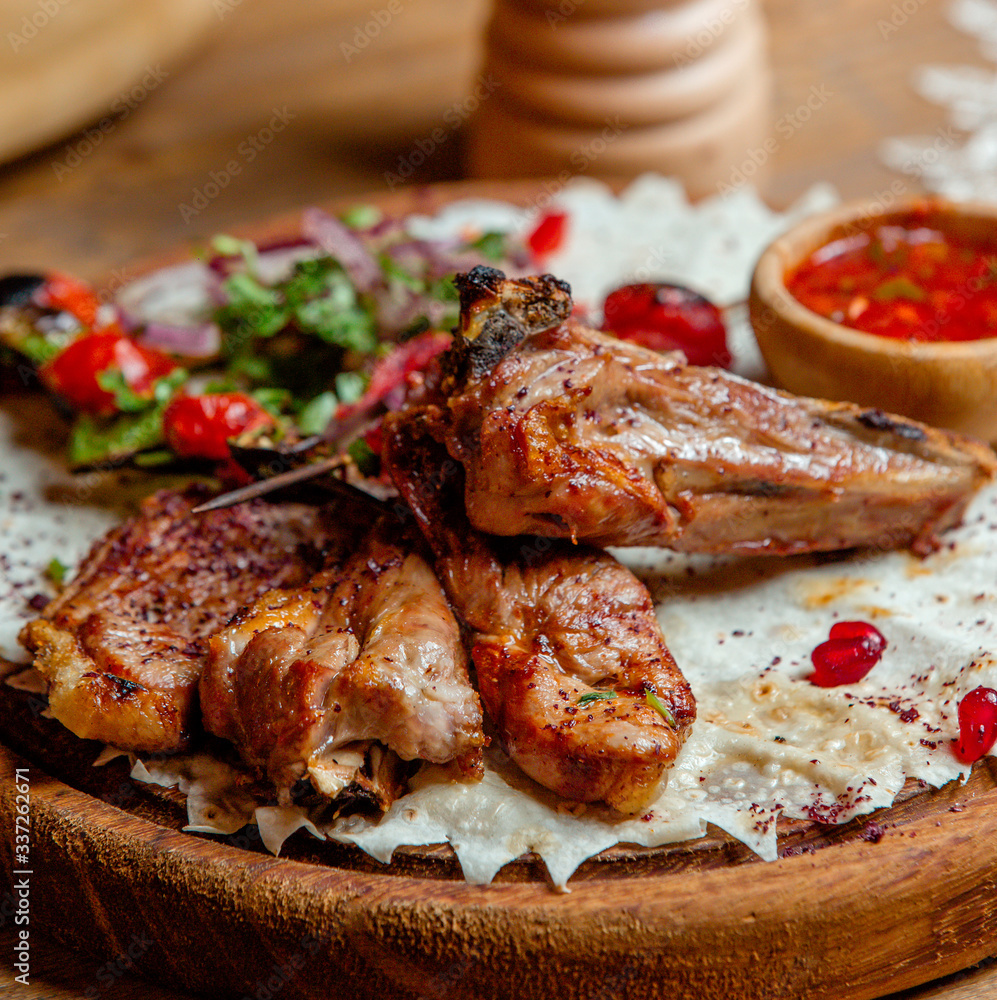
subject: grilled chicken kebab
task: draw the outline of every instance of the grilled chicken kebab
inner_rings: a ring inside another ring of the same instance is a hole
[[[207,665],[199,686],[205,729],[233,742],[247,762],[265,773],[282,793],[307,773],[315,788],[332,798],[352,777],[356,751],[377,742],[405,761],[455,762],[466,777],[480,778],[483,740],[480,701],[468,678],[467,661],[458,626],[432,569],[422,554],[422,541],[388,512],[370,516],[372,501],[366,510],[335,508],[354,539],[349,554],[298,588],[269,591],[210,639]]]
[[[863,546],[910,547],[922,554],[933,549],[937,533],[957,523],[971,494],[997,471],[993,452],[978,442],[870,408],[791,396],[716,369],[689,366],[680,353],[662,354],[594,330],[571,318],[570,288],[551,276],[510,281],[498,270],[481,267],[458,277],[462,316],[454,345],[445,356],[438,425],[449,454],[462,463],[466,475],[465,504],[471,522],[480,530],[504,536],[526,533],[583,540],[600,545],[655,545],[688,552],[785,554]]]
[[[623,813],[637,812],[653,797],[665,769],[672,764],[695,718],[695,703],[689,686],[666,647],[648,590],[625,568],[606,553],[592,548],[535,538],[495,539],[476,531],[468,522],[462,503],[462,471],[437,442],[427,415],[402,414],[387,420],[383,457],[391,476],[435,552],[437,570],[455,610],[471,631],[472,655],[482,702],[504,748],[523,770],[542,785],[573,801],[604,801]]]
[[[255,502],[217,511],[203,518],[189,516],[192,508],[209,494],[193,488],[184,494],[159,493],[144,501],[140,513],[103,537],[93,547],[70,585],[21,631],[21,643],[34,654],[34,665],[47,682],[50,712],[78,737],[99,740],[123,749],[167,752],[186,748],[198,729],[196,692],[207,651],[207,639],[237,611],[275,585],[299,586],[309,579],[322,564],[333,531],[323,511],[308,505]]]
[[[296,780],[308,774],[316,791],[330,799],[345,791],[384,808],[401,792],[402,760],[456,761],[463,777],[478,777],[484,741],[478,697],[470,683],[458,626],[420,549],[423,543],[370,503],[367,508],[252,502],[197,516],[189,512],[206,494],[193,490],[183,495],[163,493],[146,500],[140,513],[97,543],[69,587],[23,630],[21,639],[47,683],[51,713],[76,735],[134,751],[185,750],[199,730],[198,689],[205,728],[233,743],[243,759],[284,798]]]

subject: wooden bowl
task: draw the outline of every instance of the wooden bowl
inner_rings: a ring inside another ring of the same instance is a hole
[[[870,200],[850,203],[807,219],[776,240],[763,252],[754,272],[749,301],[751,321],[761,351],[775,384],[797,394],[858,403],[992,441],[997,440],[997,338],[957,342],[915,342],[895,340],[855,330],[812,312],[793,297],[785,287],[784,276],[817,248],[835,239],[887,223],[903,221],[913,209],[926,210],[925,223],[966,239],[992,238],[997,246],[997,205],[949,203],[941,200],[912,199],[884,208],[882,201]]]

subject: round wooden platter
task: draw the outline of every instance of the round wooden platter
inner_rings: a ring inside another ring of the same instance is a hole
[[[136,971],[175,986],[219,996],[402,998],[648,998],[748,1000],[807,997],[864,1000],[927,982],[997,953],[997,759],[977,763],[969,782],[933,791],[910,788],[892,808],[840,827],[795,822],[780,825],[780,861],[765,863],[716,830],[700,841],[650,850],[620,846],[582,865],[563,894],[552,889],[537,858],[528,856],[507,866],[490,886],[468,886],[449,847],[400,849],[387,867],[350,848],[294,836],[280,858],[270,857],[246,831],[227,840],[182,833],[183,810],[175,794],[132,783],[123,759],[98,770],[89,766],[97,751],[38,714],[39,700],[4,687],[0,695],[0,856],[0,881],[13,879],[17,768],[26,768],[30,787],[32,926],[71,946],[107,957],[132,955]],[[494,196],[534,205],[550,190],[533,184],[450,185],[375,199],[389,211],[430,211],[458,196]],[[286,234],[296,222],[290,217],[245,232],[259,238]]]
[[[135,953],[135,971],[175,986],[225,997],[255,996],[280,984],[283,997],[307,1000],[336,996],[363,998],[680,998],[746,1000],[799,997],[862,1000],[919,984],[968,966],[993,953],[997,926],[997,760],[977,764],[969,783],[911,795],[890,809],[839,828],[789,823],[780,837],[782,859],[767,864],[715,831],[701,841],[650,850],[622,846],[584,864],[563,894],[553,891],[533,856],[510,864],[490,886],[468,886],[447,848],[400,850],[390,866],[379,865],[355,849],[294,836],[285,857],[273,858],[245,831],[225,840],[182,833],[183,811],[175,794],[130,782],[125,760],[93,769],[97,746],[76,741],[55,723],[37,716],[37,700],[5,690],[3,736],[21,752],[0,745],[0,826],[5,830],[0,857],[4,879],[18,870],[13,851],[18,767],[30,786],[30,925],[76,948],[108,958]]]

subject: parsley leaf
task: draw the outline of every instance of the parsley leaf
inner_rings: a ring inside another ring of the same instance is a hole
[[[306,436],[324,433],[338,406],[338,401],[335,393],[329,391],[320,394],[307,403],[298,415],[297,422],[300,433]]]
[[[45,569],[44,574],[48,579],[58,587],[63,585],[70,568],[64,564],[57,558],[53,558]]]
[[[368,379],[358,372],[350,371],[345,371],[338,374],[335,379],[336,394],[340,403],[349,404],[357,402],[363,395],[367,387]]]
[[[15,344],[16,349],[36,365],[41,366],[51,360],[61,352],[68,343],[68,338],[53,338],[38,334],[29,334]]]
[[[580,707],[585,707],[593,702],[605,700],[614,700],[617,696],[615,692],[601,691],[590,691],[582,695],[576,704]]]
[[[218,234],[211,241],[211,248],[215,254],[225,257],[241,257],[244,261],[248,271],[255,273],[258,265],[258,251],[256,245],[251,240],[245,240],[225,234]]]
[[[489,231],[470,244],[470,247],[480,252],[482,256],[491,261],[500,261],[505,259],[507,255],[506,240],[506,234],[499,231]]]
[[[155,404],[152,397],[139,395],[127,384],[124,373],[121,369],[109,368],[98,373],[96,379],[100,387],[113,395],[116,409],[122,412],[138,412]]]
[[[383,214],[377,207],[367,204],[357,204],[350,208],[341,215],[341,221],[346,225],[355,229],[365,229],[370,228],[379,223],[383,218]]]
[[[107,421],[99,421],[88,414],[79,415],[70,433],[69,448],[69,463],[72,468],[88,467],[108,463],[113,464],[123,461],[135,453],[164,443],[162,416],[163,407],[147,410],[138,414],[126,413]]]
[[[668,707],[664,704],[653,690],[646,691],[646,703],[658,712],[669,726],[673,728],[677,728],[677,723],[675,717]]]
[[[182,369],[177,369],[157,381],[153,391],[153,404],[138,412],[124,412],[110,419],[100,419],[84,413],[78,415],[70,433],[69,442],[69,464],[73,469],[105,464],[117,464],[140,452],[165,444],[162,418],[167,405],[177,389],[188,379],[188,373]]]
[[[353,460],[361,474],[368,477],[377,475],[380,470],[380,459],[363,438],[359,438],[347,448],[348,453]]]

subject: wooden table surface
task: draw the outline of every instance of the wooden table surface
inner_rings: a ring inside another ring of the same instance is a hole
[[[212,38],[183,66],[151,66],[153,84],[135,110],[114,116],[95,144],[83,132],[0,169],[0,272],[55,267],[93,277],[115,271],[124,278],[131,260],[322,199],[386,190],[419,140],[464,114],[476,73],[479,34],[488,9],[484,0],[395,0],[373,4],[359,0],[250,0],[209,0],[218,17]],[[942,112],[919,99],[908,85],[913,67],[931,63],[982,63],[974,44],[944,22],[944,2],[917,3],[886,38],[881,26],[903,8],[892,0],[766,0],[776,78],[772,123],[778,146],[760,182],[770,202],[783,206],[817,180],[833,181],[845,197],[885,193],[917,183],[887,170],[876,161],[875,143],[884,136],[934,132],[945,125]],[[114,1000],[176,998],[178,994],[143,982],[89,957],[68,954],[34,934],[30,986],[12,983],[13,927],[0,914],[0,942],[6,996],[14,1000],[77,1000],[113,994]],[[997,995],[997,964],[990,964],[892,999],[981,1000]],[[449,181],[462,176],[458,129],[405,182]],[[784,123],[815,92],[823,103],[800,128],[788,129]],[[373,9],[390,12],[374,30],[367,29]],[[213,197],[212,181],[229,176]]]

